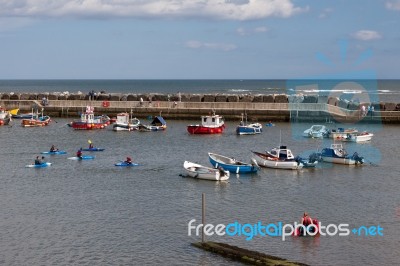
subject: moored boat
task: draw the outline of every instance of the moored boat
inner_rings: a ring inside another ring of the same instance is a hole
[[[205,116],[201,116],[201,125],[188,125],[187,127],[187,131],[191,134],[218,134],[223,133],[225,126],[223,118],[221,116],[213,114],[214,115]]]
[[[350,133],[346,135],[347,136],[341,139],[342,141],[355,142],[360,142],[371,141],[371,140],[374,135],[374,134],[367,132],[363,132],[359,133],[355,133],[351,134]]]
[[[236,131],[237,135],[251,135],[260,134],[262,131],[262,125],[259,123],[254,123],[248,124],[247,121],[247,114],[245,121],[243,118],[243,114],[242,117],[240,124],[236,127]]]
[[[364,158],[359,156],[357,152],[353,153],[353,155],[349,155],[345,149],[343,148],[342,144],[331,144],[331,148],[324,148],[321,152],[321,157],[324,162],[328,162],[332,163],[350,165],[363,164],[364,162]]]
[[[259,166],[271,168],[280,169],[297,170],[303,168],[304,164],[301,160],[295,158],[290,149],[285,146],[281,146],[278,148],[274,148],[270,151],[267,151],[264,153],[252,151],[254,155],[253,158]],[[314,163],[316,162],[311,162]]]
[[[46,126],[50,123],[51,119],[48,115],[44,116],[42,112],[42,114],[40,117],[39,114],[35,114],[32,118],[28,119],[22,119],[21,124],[24,127],[39,127]]]
[[[114,124],[113,125],[113,130],[116,131],[130,131],[137,130],[138,125],[140,124],[140,120],[136,118],[133,118],[131,119],[129,114],[127,113],[120,113],[118,114]]]
[[[158,131],[162,131],[166,129],[167,128],[166,121],[160,116],[156,116],[149,125],[140,124],[137,126],[137,130],[143,132]]]
[[[5,108],[0,107],[0,126],[3,125],[8,125],[11,120],[11,116],[10,112],[5,110]]]
[[[223,181],[228,180],[230,175],[229,171],[223,170],[216,168],[211,168],[187,161],[185,161],[183,165],[184,168],[188,176],[200,179],[218,181]]]
[[[253,173],[258,171],[258,166],[254,164],[251,164],[239,161],[234,158],[221,155],[213,153],[208,153],[210,163],[215,167],[218,168],[219,166],[226,170],[230,172],[237,173]]]
[[[303,132],[303,136],[305,137],[314,138],[320,138],[327,137],[329,132],[329,131],[325,126],[321,125],[314,125],[310,128],[308,129]]]
[[[77,120],[73,121],[71,125],[74,129],[79,130],[103,129],[107,126],[107,122],[103,121],[104,120],[100,117],[96,117],[95,119],[94,112],[94,108],[90,106],[87,106],[85,112],[81,114],[81,116],[79,120]]]
[[[336,128],[338,129],[333,129],[328,132],[328,136],[331,138],[341,140],[339,139],[346,138],[347,136],[347,134],[353,134],[358,133],[358,130],[353,128],[343,129],[345,128]]]

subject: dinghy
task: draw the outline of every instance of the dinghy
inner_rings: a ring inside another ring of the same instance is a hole
[[[228,180],[230,175],[228,171],[220,169],[207,167],[194,163],[187,161],[185,161],[183,165],[184,168],[188,176],[200,179],[218,181],[223,181]]]
[[[235,173],[253,173],[258,171],[258,168],[256,164],[251,164],[242,162],[233,158],[213,153],[208,153],[210,163],[216,168],[220,166],[225,170]]]

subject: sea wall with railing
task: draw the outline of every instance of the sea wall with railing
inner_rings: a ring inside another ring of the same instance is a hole
[[[65,117],[74,117],[85,111],[86,106],[94,106],[96,114],[105,114],[113,116],[121,112],[128,112],[137,117],[155,116],[160,114],[167,119],[197,119],[202,115],[206,115],[212,112],[222,115],[228,120],[237,120],[244,114],[248,115],[248,120],[259,121],[295,121],[318,122],[323,121],[354,122],[362,121],[367,122],[400,123],[400,103],[384,102],[360,103],[332,97],[316,95],[252,94],[120,94],[117,93],[92,95],[61,93],[0,93],[0,105],[8,109],[20,108],[20,112],[29,112],[33,109],[43,111],[50,116]]]

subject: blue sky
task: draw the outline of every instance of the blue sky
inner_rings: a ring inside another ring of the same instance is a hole
[[[45,0],[9,0],[0,2],[0,79],[264,79],[297,78],[321,76],[344,72],[350,73],[367,70],[374,72],[378,78],[399,78],[400,52],[400,0],[332,1],[278,0],[103,0],[49,1]],[[355,64],[361,55],[370,54],[359,64]]]

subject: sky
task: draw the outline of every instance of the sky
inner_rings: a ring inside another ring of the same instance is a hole
[[[400,0],[341,0],[331,1],[309,0],[72,0],[0,0],[0,79],[279,79],[329,77],[339,75],[362,76],[364,72],[381,79],[400,78]]]

